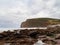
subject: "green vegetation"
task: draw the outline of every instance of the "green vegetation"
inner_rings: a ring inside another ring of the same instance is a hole
[[[60,24],[60,19],[48,18],[34,18],[32,19],[28,19],[20,25],[22,26],[20,27],[45,27],[49,25],[53,25]]]
[[[48,18],[34,18],[31,20],[56,20],[60,21],[60,19]]]

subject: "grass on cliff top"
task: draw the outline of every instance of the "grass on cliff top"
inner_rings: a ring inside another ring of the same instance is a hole
[[[33,18],[31,19],[27,19],[30,20],[45,20],[43,21],[53,20],[54,21],[55,20],[60,22],[60,19],[48,18]]]

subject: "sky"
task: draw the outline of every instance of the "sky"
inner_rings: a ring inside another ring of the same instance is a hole
[[[46,17],[55,18],[59,18],[60,20],[60,0],[0,0],[0,28],[20,28],[21,23],[27,19],[32,18],[37,18]]]

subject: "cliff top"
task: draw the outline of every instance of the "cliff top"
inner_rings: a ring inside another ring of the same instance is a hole
[[[53,25],[60,24],[60,19],[48,18],[31,18],[33,19],[28,19],[24,22],[22,22],[21,27],[45,27],[49,25]]]
[[[60,19],[50,18],[33,18],[31,19],[26,19],[29,20],[56,20],[60,21]]]

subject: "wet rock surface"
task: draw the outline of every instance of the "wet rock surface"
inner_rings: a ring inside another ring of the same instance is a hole
[[[0,34],[0,45],[8,44],[11,45],[33,45],[39,41],[40,40],[46,44],[43,45],[59,45],[60,43],[60,27],[55,27],[51,28],[52,27],[45,29],[30,29],[18,30],[19,29],[12,31],[7,30],[9,31],[5,31],[1,33]],[[38,41],[38,39],[39,39],[39,40]]]

